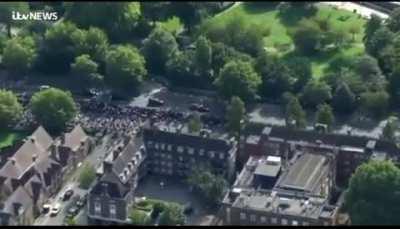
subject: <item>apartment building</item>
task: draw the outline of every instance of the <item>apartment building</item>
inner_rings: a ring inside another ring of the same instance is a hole
[[[233,178],[235,171],[235,164],[237,148],[237,144],[235,140],[219,136],[214,136],[208,131],[204,130],[197,134],[190,134],[184,126],[172,123],[167,125],[161,124],[144,129],[143,134],[143,140],[148,157],[147,168],[150,173],[170,176],[185,177],[190,174],[192,169],[201,164],[209,164],[213,169],[221,174],[225,175],[228,179]]]
[[[141,142],[134,141],[138,139],[124,139],[115,146],[104,160],[102,165],[97,172],[98,176],[97,180],[92,188],[90,189],[88,197],[88,220],[90,224],[117,224],[121,225],[129,223],[129,210],[133,201],[135,191],[139,180],[145,173],[144,164],[143,162],[146,158],[146,153],[143,146],[141,146]]]
[[[48,134],[44,128],[40,126],[36,129],[32,135],[26,138],[20,148],[8,158],[7,162],[0,168],[0,190],[1,194],[0,203],[0,225],[29,225],[33,223],[34,218],[38,215],[43,204],[47,199],[58,191],[61,185],[66,170],[70,167],[76,166],[77,161],[71,164],[64,163],[64,159],[74,157],[74,152],[80,152],[86,155],[90,147],[90,138],[83,132],[79,126],[75,127],[73,131],[64,135],[68,140],[67,144],[59,144],[59,139],[54,139]],[[63,150],[66,155],[62,157],[59,151]]]
[[[289,225],[298,226],[321,225],[335,225],[339,206],[329,204],[330,192],[333,186],[334,175],[332,171],[335,163],[332,157],[327,156],[322,153],[297,152],[296,154],[290,161],[286,162],[278,156],[251,156],[238,177],[229,193],[225,196],[222,204],[224,225]]]

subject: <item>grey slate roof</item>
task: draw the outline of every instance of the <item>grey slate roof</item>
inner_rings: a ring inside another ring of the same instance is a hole
[[[15,204],[17,204],[26,209],[32,206],[33,202],[31,198],[24,188],[21,186],[20,185],[9,197],[6,201],[5,200],[3,211],[6,212],[7,212],[13,215],[17,215],[16,209],[15,208]]]
[[[78,125],[74,127],[74,128],[70,133],[66,133],[65,136],[65,141],[64,146],[69,148],[73,150],[80,146],[81,142],[82,141],[86,140],[88,137],[80,125]]]

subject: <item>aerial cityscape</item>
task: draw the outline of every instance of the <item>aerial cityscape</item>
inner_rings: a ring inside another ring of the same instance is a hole
[[[230,2],[216,1],[64,2],[58,1],[0,2],[0,226],[87,226],[96,225],[175,226],[190,225],[213,226],[237,225],[242,226],[270,226],[400,225],[400,122],[399,118],[400,86],[400,2],[316,2],[310,1],[288,2],[270,1]]]

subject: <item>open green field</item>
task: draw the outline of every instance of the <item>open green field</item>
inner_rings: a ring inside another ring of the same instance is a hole
[[[285,58],[289,58],[295,55],[293,42],[287,31],[295,27],[299,21],[297,15],[293,15],[292,20],[289,22],[283,23],[278,15],[278,11],[274,8],[269,8],[253,7],[247,3],[243,3],[235,7],[228,9],[211,19],[211,23],[219,23],[226,24],[229,19],[233,17],[241,16],[245,18],[247,23],[258,24],[264,25],[270,29],[270,35],[264,38],[265,48],[268,51],[277,53]],[[360,28],[358,33],[354,37],[354,42],[352,35],[348,34],[350,41],[348,47],[344,47],[340,51],[323,53],[320,55],[308,56],[312,62],[313,75],[318,78],[323,74],[324,70],[332,59],[340,55],[356,56],[364,53],[364,46],[362,42],[364,24],[367,21],[356,14],[352,12],[344,10],[336,9],[331,6],[323,5],[318,5],[318,11],[316,15],[317,18],[329,18],[329,22],[334,29],[340,29],[347,31],[350,27],[355,26]]]
[[[8,131],[0,130],[0,149],[7,147],[12,145],[19,140],[24,139],[22,138],[26,137],[26,134],[21,132],[12,132]]]

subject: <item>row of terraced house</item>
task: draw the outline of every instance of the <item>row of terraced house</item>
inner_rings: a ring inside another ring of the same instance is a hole
[[[83,130],[80,126],[74,127],[72,131],[54,139],[48,134],[44,128],[40,126],[28,137],[24,139],[21,145],[15,152],[10,154],[2,164],[0,168],[0,225],[32,225],[34,220],[40,213],[43,204],[52,196],[60,190],[64,178],[74,170],[77,166],[87,155],[91,149],[92,145],[92,140]]]

